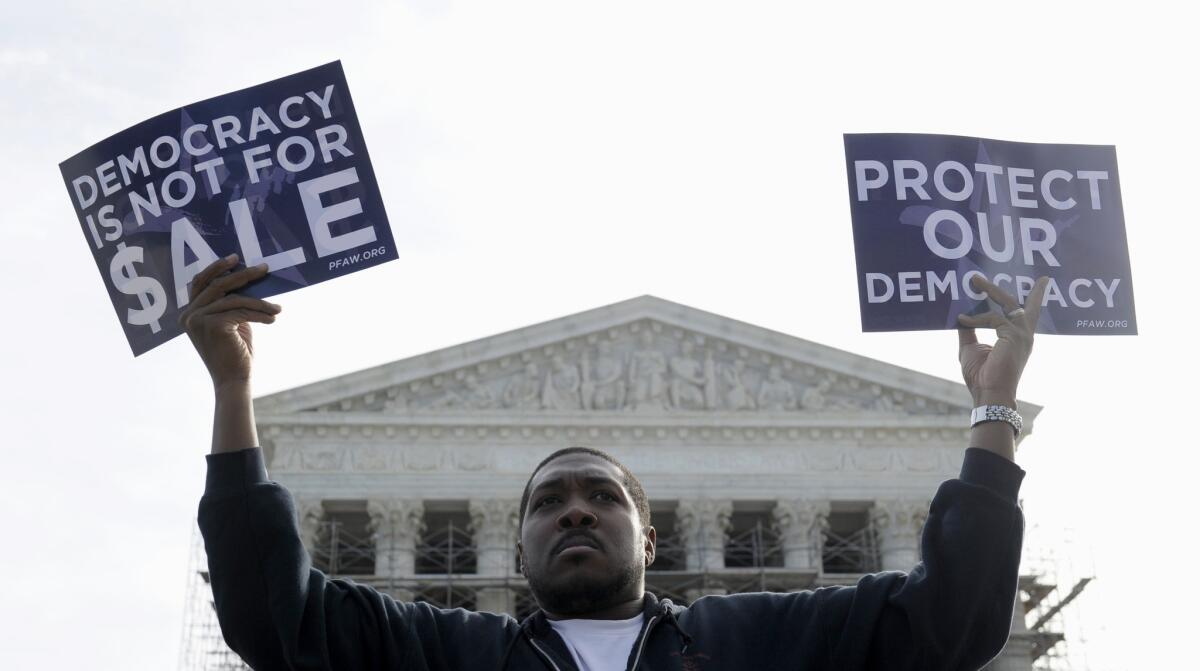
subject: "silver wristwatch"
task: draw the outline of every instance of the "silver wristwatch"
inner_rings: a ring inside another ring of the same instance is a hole
[[[983,422],[996,421],[1006,422],[1012,426],[1015,436],[1020,434],[1023,426],[1023,421],[1021,417],[1014,409],[1001,405],[984,405],[972,409],[970,425],[972,427]]]

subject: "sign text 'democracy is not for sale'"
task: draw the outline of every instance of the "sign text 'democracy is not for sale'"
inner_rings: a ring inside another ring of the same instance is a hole
[[[262,298],[307,286],[398,258],[390,228],[340,62],[336,62],[163,113],[102,141],[59,165],[81,226],[133,353],[139,355],[181,333],[177,315],[188,305],[190,279],[214,260],[236,252],[246,266],[267,263],[271,274],[241,293]]]
[[[1137,327],[1115,151],[1113,146],[1033,144],[954,136],[907,134],[848,134],[844,136],[863,331],[955,329],[957,315],[989,309],[986,296],[970,287],[971,276],[981,274],[1024,302],[1038,276],[1050,277],[1038,332],[1066,334],[1136,334]]]

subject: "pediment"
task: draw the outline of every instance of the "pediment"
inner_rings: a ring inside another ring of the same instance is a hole
[[[964,415],[970,398],[962,385],[650,296],[645,296],[255,399],[256,413],[276,417],[300,413],[364,413],[406,416],[562,416],[585,415],[702,417],[709,414],[782,416],[800,414]],[[1029,420],[1041,408],[1023,403],[1021,410]]]

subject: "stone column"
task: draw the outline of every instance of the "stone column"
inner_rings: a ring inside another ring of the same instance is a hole
[[[828,524],[830,505],[828,501],[801,499],[779,500],[773,510],[774,523],[783,546],[784,556],[784,567],[790,569],[820,571],[822,564],[823,533]]]
[[[928,514],[929,502],[925,500],[880,500],[875,502],[872,512],[872,522],[879,544],[881,562],[883,570],[910,571],[920,560],[919,542],[921,531]]]
[[[415,559],[416,547],[424,528],[424,510],[422,501],[415,499],[370,499],[367,504],[367,510],[370,517],[368,528],[375,546],[375,575],[396,580],[412,578],[415,573]],[[411,591],[393,588],[393,595],[399,600],[412,600]]]
[[[496,582],[507,582],[516,572],[515,561],[519,502],[515,500],[494,500],[470,500],[469,507],[471,521],[470,525],[476,550],[478,575],[497,578]],[[513,594],[507,586],[483,586],[476,591],[476,610],[495,613],[512,612],[514,605]]]
[[[676,513],[677,529],[685,547],[687,571],[723,570],[725,566],[724,553],[733,510],[732,500],[699,499],[680,500]]]
[[[312,554],[318,540],[319,529],[324,517],[323,501],[319,498],[305,497],[294,497],[295,507],[297,515],[297,521],[301,539],[308,552]]]

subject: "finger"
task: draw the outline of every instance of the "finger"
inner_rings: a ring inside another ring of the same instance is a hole
[[[192,338],[199,334],[210,333],[216,331],[223,331],[230,327],[234,327],[247,322],[253,322],[271,324],[278,318],[276,314],[243,308],[222,311],[211,315],[208,319],[202,320],[191,319],[187,332]]]
[[[218,278],[210,283],[206,288],[197,295],[194,308],[198,309],[217,300],[228,293],[236,290],[255,280],[267,275],[267,265],[264,263],[242,269]]]
[[[236,266],[238,255],[235,253],[213,262],[203,269],[193,278],[189,292],[189,297],[194,300],[199,293],[211,282],[214,277]]]
[[[193,318],[239,309],[248,309],[263,312],[269,314],[277,314],[282,310],[281,306],[264,300],[239,294],[230,294],[192,311],[191,316]]]
[[[998,313],[990,311],[979,315],[967,315],[963,314],[959,315],[958,320],[960,326],[970,328],[989,328],[998,329],[1012,325],[1003,316]]]
[[[971,281],[972,287],[977,291],[981,290],[985,292],[989,298],[999,305],[1006,314],[1019,307],[1019,303],[1016,298],[981,275],[972,275]]]
[[[1031,332],[1036,328],[1041,310],[1042,310],[1044,297],[1048,287],[1049,280],[1049,276],[1042,276],[1036,282],[1026,301],[1026,324]]]
[[[959,343],[960,347],[971,345],[978,344],[978,340],[974,328],[968,328],[958,327]],[[960,323],[962,318],[964,315],[959,315]]]
[[[241,308],[220,313],[222,317],[230,318],[230,323],[235,323],[254,322],[268,324],[273,323],[276,319],[276,315],[255,310]]]

